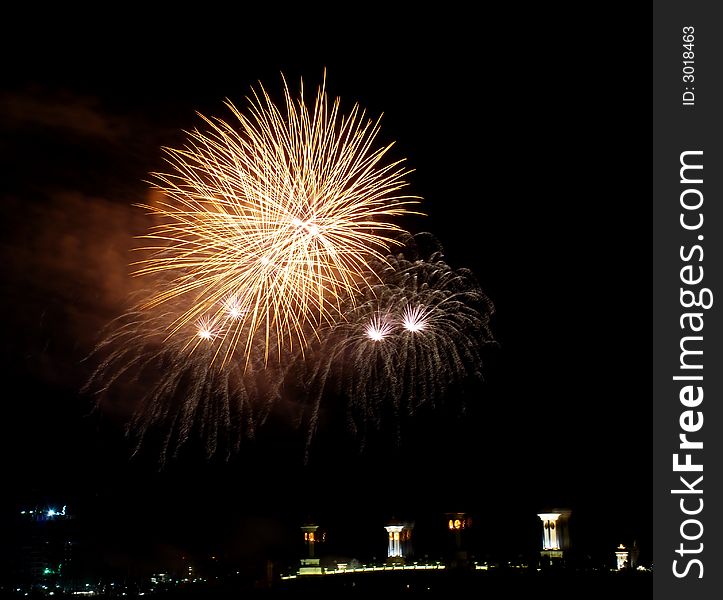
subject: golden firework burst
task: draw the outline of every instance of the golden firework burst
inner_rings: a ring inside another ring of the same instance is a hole
[[[391,219],[405,213],[418,198],[402,194],[408,173],[401,161],[385,161],[392,144],[376,146],[380,125],[356,105],[343,116],[338,98],[331,102],[322,83],[311,106],[304,101],[303,82],[298,99],[293,98],[284,80],[284,105],[279,109],[262,85],[250,95],[246,113],[227,101],[233,122],[201,116],[207,129],[190,131],[184,149],[164,149],[172,173],[154,173],[154,184],[163,194],[163,201],[143,206],[159,219],[146,236],[151,254],[138,262],[137,274],[165,273],[164,282],[143,305],[148,310],[172,299],[183,306],[167,335],[187,335],[188,324],[198,323],[198,335],[189,336],[188,346],[223,340],[224,362],[239,348],[247,354],[255,337],[264,336],[267,348],[305,344],[311,332],[339,318],[344,302],[369,284],[370,263],[381,260],[401,230]]]

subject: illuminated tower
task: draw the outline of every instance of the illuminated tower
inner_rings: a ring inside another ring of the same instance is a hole
[[[388,535],[388,548],[387,563],[404,563],[404,559],[411,554],[412,550],[411,543],[411,533],[414,523],[404,523],[393,521],[385,527]]]
[[[304,535],[304,540],[307,551],[308,558],[315,558],[316,533],[319,526],[314,524],[308,524],[301,527]]]
[[[463,544],[463,538],[464,532],[468,530],[472,524],[471,519],[464,513],[447,513],[447,528],[454,537],[455,546],[455,550],[454,554],[451,558],[449,564],[449,568],[463,568],[469,566],[467,553]]]
[[[571,513],[567,510],[555,510],[550,512],[540,513],[538,515],[542,522],[543,530],[541,557],[551,562],[561,561],[564,556],[564,551],[569,549],[568,520]]]
[[[323,540],[319,538],[318,525],[314,524],[306,524],[301,527],[303,532],[304,542],[307,552],[307,556],[300,561],[301,565],[298,572],[299,575],[319,575],[323,574],[319,558],[315,558],[315,545]]]
[[[617,570],[621,570],[629,566],[629,553],[625,546],[621,543],[617,549],[615,553],[616,557],[616,562]]]
[[[455,545],[458,551],[462,549],[462,533],[471,526],[471,519],[464,513],[447,513],[448,521],[447,526],[449,531],[453,533],[455,538]]]

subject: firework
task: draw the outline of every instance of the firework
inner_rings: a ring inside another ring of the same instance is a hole
[[[285,355],[286,360],[270,365],[265,364],[265,346],[258,341],[251,349],[248,361],[230,361],[224,366],[212,360],[227,342],[211,322],[203,321],[188,325],[187,331],[169,342],[166,338],[167,327],[175,318],[175,313],[142,310],[137,307],[128,311],[109,325],[104,337],[91,356],[98,365],[84,389],[96,392],[99,406],[109,409],[117,396],[128,414],[127,432],[136,453],[144,446],[155,447],[161,464],[173,457],[190,441],[201,442],[208,457],[221,456],[228,458],[239,450],[242,440],[254,437],[256,428],[263,422],[277,399],[288,368],[294,361],[294,356]],[[193,337],[197,342],[190,346],[182,340]]]
[[[449,387],[467,378],[481,376],[481,350],[493,340],[488,324],[495,308],[467,269],[453,269],[444,262],[441,251],[435,251],[427,259],[407,258],[402,254],[390,255],[377,267],[381,281],[366,293],[362,301],[348,307],[346,318],[328,329],[310,364],[309,387],[314,402],[311,420],[311,431],[315,428],[321,400],[325,395],[342,394],[348,401],[352,426],[361,421],[379,422],[384,411],[412,414],[421,406],[442,398]]]
[[[145,311],[170,303],[181,307],[167,325],[167,339],[186,335],[191,324],[202,324],[202,334],[183,337],[183,344],[192,348],[214,337],[220,342],[214,355],[227,364],[239,346],[248,361],[258,338],[262,340],[267,359],[271,349],[303,347],[319,328],[336,322],[352,300],[376,280],[370,264],[380,264],[400,230],[391,220],[406,212],[415,198],[401,194],[407,172],[399,161],[386,161],[390,145],[375,145],[381,127],[356,105],[343,117],[338,98],[331,103],[322,84],[311,107],[305,102],[303,90],[295,100],[284,81],[284,107],[275,106],[263,86],[252,94],[246,114],[227,101],[233,121],[202,117],[207,130],[189,132],[186,148],[165,150],[171,173],[153,175],[164,199],[146,207],[158,220],[147,236],[149,256],[137,262],[137,274],[171,273],[168,284],[155,291],[142,306]]]
[[[102,402],[120,393],[125,398],[138,398],[128,422],[128,432],[138,448],[149,440],[160,447],[161,462],[176,454],[191,438],[203,441],[208,456],[237,452],[244,437],[253,437],[257,426],[263,423],[287,383],[297,391],[302,404],[311,403],[306,452],[315,432],[322,399],[346,399],[350,426],[357,431],[368,423],[379,425],[385,415],[413,414],[421,405],[432,405],[446,394],[448,388],[470,377],[480,377],[482,348],[493,340],[488,326],[494,308],[469,271],[449,267],[438,249],[422,260],[415,255],[416,244],[408,241],[405,254],[389,255],[373,265],[379,281],[354,301],[349,298],[340,307],[346,317],[320,331],[312,352],[305,356],[299,351],[273,349],[283,360],[267,363],[265,341],[257,338],[245,360],[233,359],[223,365],[213,359],[220,353],[233,353],[230,340],[216,322],[202,317],[169,340],[166,333],[176,314],[171,304],[168,312],[134,308],[110,325],[106,335],[93,354],[100,363],[87,387],[96,390]],[[229,294],[222,301],[227,321],[241,320],[244,314],[237,297]]]

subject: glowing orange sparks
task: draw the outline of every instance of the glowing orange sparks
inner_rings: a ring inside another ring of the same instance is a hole
[[[154,254],[138,263],[137,274],[169,273],[168,281],[143,305],[148,309],[174,299],[183,299],[182,307],[168,335],[181,335],[187,324],[206,319],[216,324],[217,334],[198,335],[208,340],[217,335],[228,342],[224,362],[239,344],[247,355],[256,334],[264,336],[266,353],[274,341],[279,348],[298,342],[305,347],[308,332],[337,319],[343,297],[354,297],[367,282],[370,261],[382,261],[401,229],[389,220],[408,212],[408,205],[417,202],[414,197],[401,194],[407,172],[399,162],[383,161],[392,144],[375,148],[380,121],[370,121],[356,104],[347,115],[340,114],[338,98],[331,103],[322,84],[311,107],[304,102],[303,85],[299,99],[293,99],[284,81],[284,107],[276,107],[263,87],[253,91],[246,114],[227,102],[235,121],[230,124],[220,119],[202,117],[208,130],[191,132],[185,149],[165,149],[172,173],[154,175],[165,200],[146,207],[160,222],[144,237],[154,242],[146,249]]]

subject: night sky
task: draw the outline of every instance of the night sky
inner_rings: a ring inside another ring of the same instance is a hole
[[[357,29],[272,31],[268,19],[232,36],[138,28],[121,33],[97,32],[25,40],[44,51],[3,48],[7,67],[0,84],[2,303],[2,450],[3,524],[23,505],[47,502],[69,505],[85,522],[107,564],[150,565],[186,553],[220,552],[253,560],[288,555],[289,537],[306,517],[319,520],[329,530],[333,551],[351,556],[382,556],[385,546],[383,520],[393,517],[416,519],[420,530],[432,530],[445,511],[468,511],[490,527],[480,546],[490,550],[525,551],[538,545],[535,513],[546,508],[571,508],[577,517],[578,546],[603,554],[632,541],[651,551],[651,408],[647,393],[647,285],[639,245],[643,229],[638,192],[624,181],[635,169],[640,150],[630,138],[639,118],[619,102],[610,84],[616,74],[605,55],[579,31],[574,36],[578,57],[559,80],[560,48],[539,34],[525,42],[526,30],[489,33],[489,27],[452,16],[383,25],[380,17]],[[278,99],[282,71],[294,89],[302,75],[309,90],[320,82],[326,67],[328,91],[348,108],[358,101],[373,117],[383,113],[381,140],[396,140],[394,152],[413,168],[410,192],[423,197],[426,215],[403,222],[413,232],[431,231],[439,240],[452,267],[470,267],[497,308],[492,327],[498,344],[485,349],[484,382],[470,384],[443,405],[404,421],[400,438],[385,429],[362,450],[333,410],[325,411],[308,465],[304,465],[303,435],[281,407],[268,426],[231,461],[206,460],[193,447],[161,471],[150,455],[129,460],[120,414],[93,411],[93,396],[79,392],[94,366],[86,360],[102,327],[124,309],[126,296],[138,283],[129,276],[133,238],[149,224],[142,210],[130,206],[149,197],[148,172],[163,169],[161,146],[180,146],[184,130],[201,125],[196,113],[226,116],[225,97],[242,106],[250,87],[261,80]],[[525,51],[505,53],[510,38]]]

